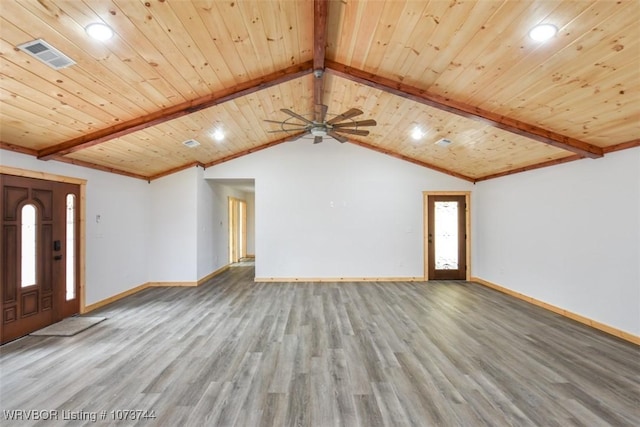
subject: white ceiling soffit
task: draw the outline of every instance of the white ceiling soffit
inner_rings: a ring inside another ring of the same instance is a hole
[[[255,179],[212,179],[210,182],[223,185],[230,187],[234,189],[248,193],[255,193]]]

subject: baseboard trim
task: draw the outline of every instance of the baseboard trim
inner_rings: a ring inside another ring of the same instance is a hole
[[[229,265],[225,265],[197,281],[173,282],[148,282],[133,288],[84,307],[81,313],[84,314],[119,300],[151,287],[194,287],[199,286],[218,275],[229,269]]]
[[[197,286],[200,286],[214,277],[224,272],[230,268],[229,264],[223,266],[209,274],[203,277],[197,281]]]
[[[640,337],[624,331],[572,312],[539,300],[504,287],[478,277],[471,277],[471,281],[514,297],[540,307],[573,320],[591,327],[635,344],[640,346]]]
[[[186,281],[182,282],[149,282],[147,283],[149,287],[194,287],[198,286],[198,282],[196,281]]]
[[[253,280],[256,282],[321,282],[393,282],[397,281],[400,282],[420,282],[425,281],[424,277],[334,277],[336,278],[319,277],[297,278],[299,277],[289,278],[265,277],[257,277]]]
[[[114,302],[126,297],[134,294],[150,287],[150,283],[145,283],[143,284],[123,292],[117,294],[89,305],[85,306],[81,314],[84,314],[97,309]]]

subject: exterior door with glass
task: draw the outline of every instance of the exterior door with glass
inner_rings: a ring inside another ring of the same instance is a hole
[[[462,195],[429,195],[428,200],[428,229],[427,240],[428,262],[428,276],[430,280],[466,280],[466,197]]]
[[[2,313],[0,321],[0,343],[8,342],[79,312],[78,256],[79,185],[8,175],[0,175],[0,203],[1,208],[0,229],[2,240],[0,247],[0,298]]]

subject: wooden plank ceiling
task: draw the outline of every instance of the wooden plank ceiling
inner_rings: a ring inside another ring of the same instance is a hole
[[[400,1],[316,1],[40,0],[0,1],[0,148],[24,152],[43,159],[69,162],[149,180],[195,165],[208,166],[286,141],[313,144],[313,136],[273,132],[280,126],[263,120],[288,120],[284,107],[313,120],[322,114],[319,104],[328,105],[328,118],[355,107],[365,112],[357,119],[376,119],[369,136],[349,136],[349,142],[473,181],[584,158],[598,158],[612,151],[640,145],[640,1],[497,1]],[[41,38],[74,60],[77,64],[56,71],[16,47]],[[526,34],[538,23],[552,23],[560,31],[546,43],[533,42]],[[84,30],[92,22],[107,23],[116,34],[104,43],[91,39]],[[186,148],[181,142],[193,138],[201,143],[197,148]],[[447,148],[434,144],[444,137],[452,142]],[[417,126],[423,137],[414,140],[410,135]],[[222,142],[213,138],[217,129],[225,134]],[[322,143],[339,144],[333,138]]]

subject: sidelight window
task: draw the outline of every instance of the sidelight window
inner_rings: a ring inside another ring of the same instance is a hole
[[[26,204],[21,211],[21,287],[28,287],[36,284],[36,237],[37,217],[35,204]]]
[[[75,251],[76,245],[76,241],[75,200],[76,198],[74,194],[67,194],[66,199],[66,300],[68,301],[75,298],[76,280],[75,259],[76,255]]]

